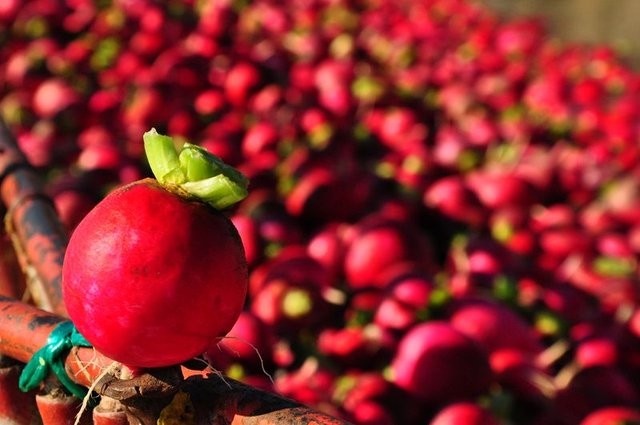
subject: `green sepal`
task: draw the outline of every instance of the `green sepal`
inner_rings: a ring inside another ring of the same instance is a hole
[[[179,158],[180,167],[184,170],[187,180],[192,181],[196,181],[209,178],[222,172],[222,162],[216,157],[203,148],[189,143],[185,143],[180,151]]]
[[[161,184],[180,184],[187,180],[182,170],[181,171],[178,153],[172,138],[158,133],[154,127],[143,135],[144,148],[152,173]]]
[[[234,204],[247,196],[247,192],[246,188],[234,184],[227,176],[221,174],[202,180],[185,183],[179,186],[190,194],[218,209],[223,209]]]
[[[196,199],[206,203],[217,209],[224,209],[236,203],[246,197],[248,193],[248,179],[236,169],[226,164],[219,158],[200,146],[186,142],[178,151],[171,137],[158,134],[154,128],[143,135],[145,150],[151,170],[158,181],[164,187],[189,199]]]

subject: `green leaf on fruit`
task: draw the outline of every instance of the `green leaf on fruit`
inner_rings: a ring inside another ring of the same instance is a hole
[[[217,209],[224,209],[238,202],[248,195],[248,179],[236,169],[224,163],[221,159],[199,146],[187,142],[178,150],[175,145],[173,138],[158,133],[155,129],[151,129],[143,135],[144,146],[151,171],[158,181],[167,189],[175,191],[185,197],[197,199],[208,204]]]

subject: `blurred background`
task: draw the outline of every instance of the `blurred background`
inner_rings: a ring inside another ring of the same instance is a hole
[[[506,18],[525,16],[537,16],[543,18],[550,33],[562,40],[590,44],[603,42],[612,45],[636,70],[640,65],[640,48],[638,42],[640,38],[640,27],[636,21],[640,13],[640,1],[634,0],[480,0],[480,2],[490,7]]]
[[[358,425],[470,425],[450,415],[484,417],[476,425],[586,425],[640,421],[640,71],[635,31],[639,0],[0,0],[0,114],[32,165],[45,177],[46,188],[68,233],[112,188],[149,176],[141,135],[149,129],[204,147],[244,173],[251,181],[249,196],[227,212],[241,236],[249,267],[250,288],[244,311],[227,338],[212,345],[205,357],[217,370],[230,377],[285,396]]]

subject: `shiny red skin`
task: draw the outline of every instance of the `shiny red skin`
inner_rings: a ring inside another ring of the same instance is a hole
[[[477,343],[444,321],[431,321],[417,324],[406,333],[400,342],[391,364],[392,382],[417,399],[433,405],[452,402],[457,400],[474,398],[488,390],[493,380],[493,376],[486,353]]]
[[[449,319],[451,325],[457,330],[475,340],[489,353],[502,349],[508,348],[520,350],[524,353],[537,354],[543,349],[542,345],[532,327],[517,313],[505,305],[489,299],[470,299],[463,299],[455,305]]]
[[[466,402],[455,402],[443,408],[432,420],[429,425],[443,425],[454,424],[477,425],[499,425],[499,421],[493,415],[490,411],[472,402]]]
[[[640,410],[629,407],[619,406],[610,406],[597,409],[592,412],[580,422],[580,425],[618,425],[638,423],[640,420]]]
[[[69,241],[63,265],[63,295],[70,317],[80,332],[103,354],[130,367],[138,368],[161,367],[179,363],[204,352],[216,338],[224,335],[232,328],[242,309],[247,290],[248,272],[242,243],[234,226],[224,214],[197,202],[191,202],[162,188],[154,179],[144,179],[119,188],[109,194],[80,222]]]

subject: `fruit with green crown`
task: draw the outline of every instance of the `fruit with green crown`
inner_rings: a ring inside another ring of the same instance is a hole
[[[248,271],[242,243],[237,231],[223,210],[246,196],[248,183],[243,175],[200,147],[187,143],[178,151],[172,139],[153,130],[144,133],[144,145],[151,169],[157,179],[146,178],[120,187],[110,193],[80,222],[70,238],[63,265],[63,295],[70,317],[80,332],[103,354],[133,369],[168,366],[181,363],[204,352],[216,339],[224,336],[234,325],[243,307],[247,291]]]

